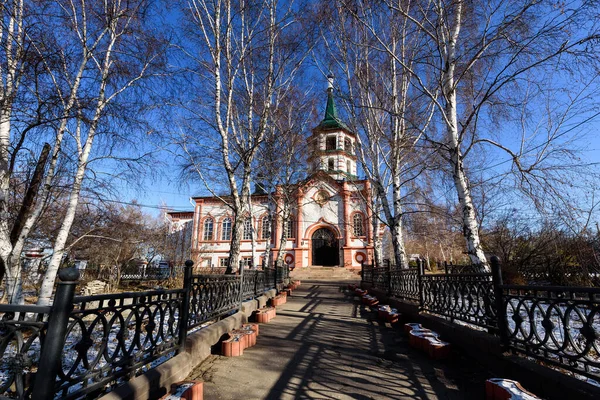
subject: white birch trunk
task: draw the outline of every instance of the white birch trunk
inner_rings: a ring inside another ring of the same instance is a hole
[[[87,160],[92,146],[90,140],[93,141],[93,137],[88,139],[89,146],[87,146],[79,161],[78,167],[70,194],[66,213],[59,230],[53,248],[53,252],[48,265],[47,270],[41,285],[37,305],[50,305],[56,276],[65,252],[65,247],[72,224],[74,220],[79,200],[82,183],[84,178],[87,164]]]
[[[443,74],[443,90],[446,103],[445,110],[445,120],[450,146],[450,160],[453,168],[452,173],[454,183],[457,193],[462,216],[462,228],[467,248],[467,252],[472,263],[481,265],[484,270],[490,270],[480,242],[479,233],[479,227],[466,174],[464,170],[461,148],[461,141],[459,137],[457,110],[457,99],[454,75],[457,61],[455,57],[456,51],[456,45],[462,25],[462,8],[463,2],[459,0],[456,4],[455,13],[448,39],[446,49],[446,63],[447,67]]]
[[[0,110],[0,263],[0,267],[4,267],[7,281],[7,289],[10,294],[14,289],[15,281],[9,281],[9,276],[15,276],[18,271],[13,271],[10,262],[10,257],[12,250],[12,246],[10,238],[10,232],[8,206],[10,185],[9,164],[10,128],[10,112],[6,109]]]

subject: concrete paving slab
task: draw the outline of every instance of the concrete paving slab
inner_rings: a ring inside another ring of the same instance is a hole
[[[471,360],[459,356],[450,361],[435,361],[408,346],[407,338],[404,333],[376,320],[376,314],[360,304],[358,300],[345,295],[339,288],[344,284],[319,281],[303,282],[302,286],[296,290],[285,305],[278,307],[277,317],[267,324],[261,324],[257,345],[244,351],[244,356],[229,358],[211,354],[188,378],[204,380],[204,395],[206,400],[219,399],[484,399],[484,381],[492,375]]]

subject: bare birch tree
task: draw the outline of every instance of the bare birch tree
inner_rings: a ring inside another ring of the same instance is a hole
[[[373,186],[376,202],[370,205],[374,210],[372,223],[378,238],[380,219],[390,230],[396,265],[406,267],[408,263],[403,235],[403,219],[406,209],[405,204],[410,193],[410,188],[427,164],[419,158],[425,156],[414,151],[423,133],[427,128],[432,117],[431,101],[415,91],[411,69],[423,49],[422,36],[412,33],[410,20],[400,13],[387,7],[359,1],[351,3],[340,1],[330,23],[331,34],[325,33],[327,50],[344,80],[342,87],[351,124],[358,133],[359,143],[358,151],[363,169]],[[382,252],[381,244],[378,240],[375,244],[376,259],[380,261]],[[383,50],[379,45],[379,40],[390,46]]]
[[[306,142],[304,129],[309,125],[311,103],[307,98],[307,93],[291,86],[287,91],[279,91],[275,99],[275,105],[269,126],[268,133],[259,151],[260,161],[256,166],[255,182],[266,192],[270,204],[268,218],[270,223],[267,238],[267,253],[271,246],[271,229],[274,224],[279,234],[275,239],[276,246],[279,250],[275,263],[280,264],[284,261],[286,244],[289,230],[297,226],[297,222],[294,218],[294,206],[298,197],[296,192],[301,189],[303,175],[306,170]],[[267,262],[271,261],[269,253]],[[292,232],[295,237],[297,232]]]
[[[245,214],[250,210],[248,201],[251,188],[252,172],[257,152],[267,133],[276,93],[289,85],[305,57],[303,38],[305,37],[294,13],[298,4],[273,0],[257,2],[226,0],[219,1],[191,0],[189,12],[193,19],[193,28],[190,32],[192,42],[199,46],[193,50],[183,49],[192,64],[189,68],[204,86],[206,98],[196,102],[197,108],[188,107],[189,113],[203,124],[204,134],[186,141],[186,153],[190,156],[188,162],[194,165],[193,169],[202,175],[202,149],[213,133],[217,136],[218,152],[228,186],[228,206],[232,209],[234,216],[229,259],[229,267],[239,264],[240,241],[244,224]],[[197,148],[190,148],[192,140]]]
[[[60,133],[46,133],[52,123],[61,123],[68,110],[64,108],[56,94],[55,86],[48,72],[49,66],[55,66],[57,60],[52,57],[55,53],[55,45],[44,23],[48,4],[21,0],[4,2],[0,6],[2,25],[0,29],[0,38],[2,49],[1,63],[2,85],[0,105],[0,279],[6,274],[6,290],[4,295],[12,303],[21,303],[21,253],[33,225],[41,213],[47,197],[39,194],[39,190],[47,192],[44,174],[45,169],[51,171],[55,165],[55,159],[61,148]],[[35,151],[39,143],[45,141],[53,143],[44,145],[37,161],[37,165],[28,185],[25,196],[21,199],[20,209],[15,219],[9,217],[10,212],[8,203],[12,190],[11,185],[19,180],[20,167],[30,151]],[[51,167],[45,168],[49,155]]]
[[[53,252],[39,294],[38,304],[44,305],[50,302],[57,272],[63,258],[69,233],[74,220],[82,189],[97,137],[106,129],[111,130],[108,125],[115,114],[111,114],[110,108],[138,86],[142,80],[149,76],[159,57],[157,45],[144,31],[148,1],[115,1],[111,2],[75,0],[56,3],[56,10],[61,19],[63,52],[61,53],[62,69],[52,73],[60,91],[59,81],[66,82],[66,92],[60,94],[65,101],[65,111],[75,110],[74,115],[63,119],[58,129],[61,138],[67,134],[75,151],[75,163],[67,206],[64,216],[53,245]],[[48,186],[53,178],[51,170],[46,177]],[[58,155],[53,153],[53,163]]]
[[[482,146],[494,146],[494,151],[506,153],[519,174],[523,176],[542,166],[534,160],[547,160],[543,155],[548,144],[559,145],[556,137],[548,136],[540,147],[540,137],[533,139],[524,134],[518,141],[519,150],[515,150],[513,145],[491,139],[491,132],[481,132],[479,122],[502,110],[498,105],[506,106],[510,98],[514,104],[520,104],[516,97],[525,82],[541,83],[541,74],[560,69],[574,73],[582,61],[593,57],[593,47],[598,38],[597,5],[594,1],[556,3],[538,0],[469,2],[461,0],[413,1],[399,1],[385,0],[385,6],[404,16],[410,23],[409,31],[428,37],[417,64],[411,65],[397,55],[393,41],[381,34],[379,25],[374,24],[367,18],[357,15],[357,21],[370,31],[375,42],[372,46],[391,55],[412,77],[418,90],[435,104],[437,121],[443,129],[426,132],[426,139],[446,161],[452,176],[462,215],[462,228],[470,261],[488,268],[479,235],[480,227],[469,182],[466,162],[468,154],[481,152]],[[552,83],[563,83],[572,76],[567,73]]]

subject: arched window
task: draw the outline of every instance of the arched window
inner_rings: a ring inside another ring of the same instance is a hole
[[[247,218],[244,222],[244,228],[242,240],[248,240],[252,239],[252,223],[251,218]]]
[[[353,220],[353,228],[355,236],[364,236],[364,226],[363,217],[362,215],[358,213],[354,215]]]
[[[222,235],[221,240],[231,240],[232,226],[232,222],[231,218],[227,217],[222,222]]]
[[[352,142],[351,141],[349,138],[345,138],[344,143],[344,148],[347,153],[352,154],[353,154]]]
[[[329,158],[328,161],[328,169],[329,171],[333,171],[335,168],[335,160],[333,158]]]
[[[295,224],[293,220],[293,216],[290,216],[290,218],[287,222],[286,224],[285,237],[287,239],[294,238],[295,236]]]
[[[337,146],[337,140],[336,136],[327,136],[326,139],[326,150],[336,150]]]
[[[264,216],[261,221],[262,225],[261,236],[261,238],[266,240],[267,239],[270,237],[270,223],[269,218],[268,216]]]
[[[215,221],[211,218],[207,218],[204,222],[203,229],[203,240],[205,241],[209,241],[213,240],[214,222]]]

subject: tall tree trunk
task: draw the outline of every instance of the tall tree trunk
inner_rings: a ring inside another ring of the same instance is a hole
[[[383,256],[382,239],[379,234],[381,221],[380,220],[380,211],[381,213],[379,202],[376,194],[371,196],[374,200],[372,218],[370,222],[372,224],[374,256],[374,260],[371,260],[375,267],[379,267],[383,266]]]
[[[65,247],[72,224],[74,220],[80,195],[82,184],[84,178],[87,165],[87,161],[91,150],[93,139],[93,133],[90,133],[91,137],[89,137],[83,153],[81,154],[78,167],[70,194],[66,212],[53,247],[53,253],[49,262],[45,276],[41,286],[37,305],[49,305],[52,295],[57,273],[65,252]]]
[[[10,183],[9,160],[10,132],[10,113],[3,108],[0,112],[0,273],[4,274],[7,269],[10,269],[9,264],[9,259],[12,249],[12,245],[10,237],[9,216],[8,210]]]
[[[443,72],[442,81],[442,86],[445,102],[445,121],[449,142],[450,159],[454,184],[457,192],[462,218],[462,228],[467,247],[467,252],[473,264],[481,265],[482,269],[490,271],[487,261],[482,248],[479,236],[479,225],[476,214],[467,177],[464,169],[461,151],[461,141],[459,137],[457,99],[454,75],[456,68],[456,46],[462,25],[462,13],[463,1],[456,1],[454,15],[445,45],[446,68]]]

